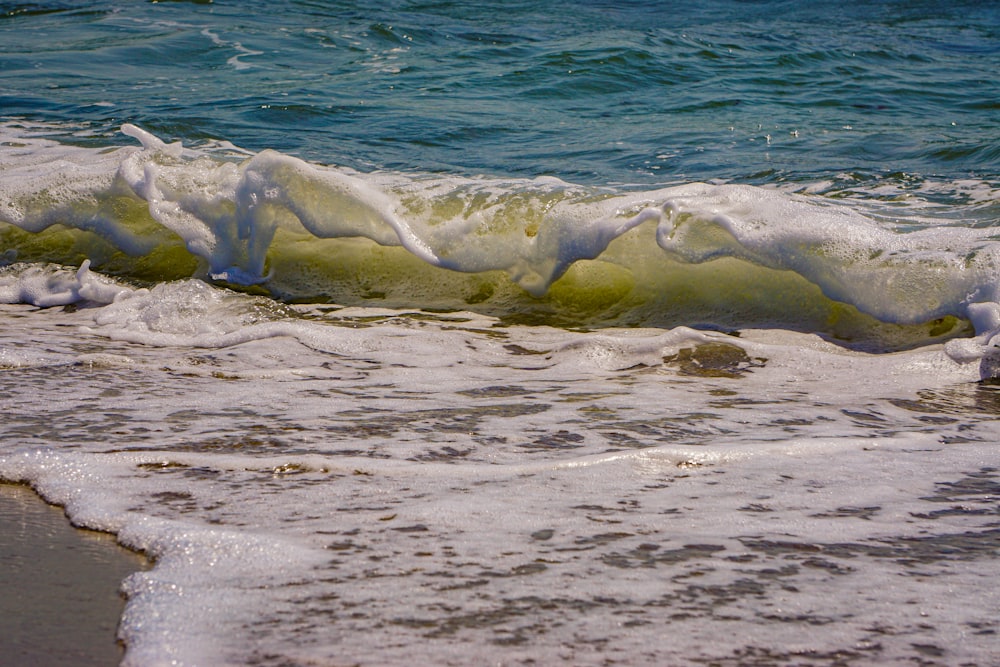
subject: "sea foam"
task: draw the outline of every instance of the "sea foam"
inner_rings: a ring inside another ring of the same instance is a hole
[[[389,307],[476,309],[492,315],[535,313],[562,323],[789,327],[850,339],[876,339],[885,349],[962,335],[962,322],[969,322],[987,349],[996,327],[986,314],[1000,298],[1000,247],[989,228],[944,226],[916,229],[888,225],[861,207],[819,197],[746,185],[692,184],[649,190],[574,185],[552,178],[512,180],[379,172],[367,174],[265,150],[248,158],[166,143],[134,125],[125,125],[122,132],[139,140],[142,148],[92,149],[32,137],[6,142],[0,160],[13,166],[3,180],[2,222],[32,236],[71,233],[96,266],[118,267],[120,275],[167,280],[193,259],[189,275],[244,286],[259,284],[279,299],[328,299],[351,305],[380,299]],[[77,286],[26,272],[7,282],[1,298],[44,305],[114,298],[83,270]],[[7,256],[18,259],[28,238],[16,235]]]

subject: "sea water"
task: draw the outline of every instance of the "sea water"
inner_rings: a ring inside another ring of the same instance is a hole
[[[23,2],[0,4],[0,477],[30,483],[80,525],[109,532],[156,563],[122,582],[127,604],[119,629],[127,665],[266,664],[993,664],[998,661],[1000,442],[1000,12],[992,3],[540,2],[383,2],[374,8],[346,2]]]

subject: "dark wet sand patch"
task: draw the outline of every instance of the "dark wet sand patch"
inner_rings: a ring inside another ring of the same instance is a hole
[[[117,643],[116,632],[125,602],[119,592],[121,581],[130,574],[149,566],[145,558],[118,545],[111,535],[73,528],[60,508],[48,505],[27,486],[0,483],[0,586],[0,663],[38,667],[72,665],[76,666],[117,665],[123,656],[123,647]]]

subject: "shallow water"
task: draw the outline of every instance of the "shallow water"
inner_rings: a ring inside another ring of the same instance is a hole
[[[156,563],[124,580],[123,664],[645,664],[740,665],[991,664],[996,661],[997,455],[1000,408],[1000,287],[997,9],[988,4],[887,2],[831,8],[777,1],[762,3],[506,3],[390,2],[364,9],[338,2],[21,3],[0,11],[0,475],[31,484],[81,525],[109,532]]]
[[[130,665],[163,660],[277,663],[349,657],[365,663],[502,661],[643,662],[822,664],[911,661],[929,656],[988,665],[994,650],[996,600],[986,592],[996,566],[995,437],[1000,396],[993,385],[967,381],[940,348],[885,355],[852,353],[800,334],[746,331],[739,337],[693,331],[619,330],[598,335],[500,324],[472,316],[408,317],[403,313],[309,311],[276,338],[265,328],[223,347],[151,346],[87,333],[96,312],[7,306],[4,322],[29,322],[48,344],[44,352],[5,333],[4,345],[14,363],[2,374],[6,404],[4,474],[29,480],[83,523],[119,534],[119,540],[156,558],[156,568],[125,580],[129,601],[122,627]]]

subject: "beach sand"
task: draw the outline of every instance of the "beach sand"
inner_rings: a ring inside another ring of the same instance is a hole
[[[0,483],[0,607],[0,660],[4,664],[40,667],[51,665],[115,665],[122,659],[123,649],[116,641],[116,629],[125,604],[118,590],[122,580],[131,573],[148,567],[148,562],[140,555],[119,546],[111,535],[73,528],[61,509],[47,504],[27,486]]]

